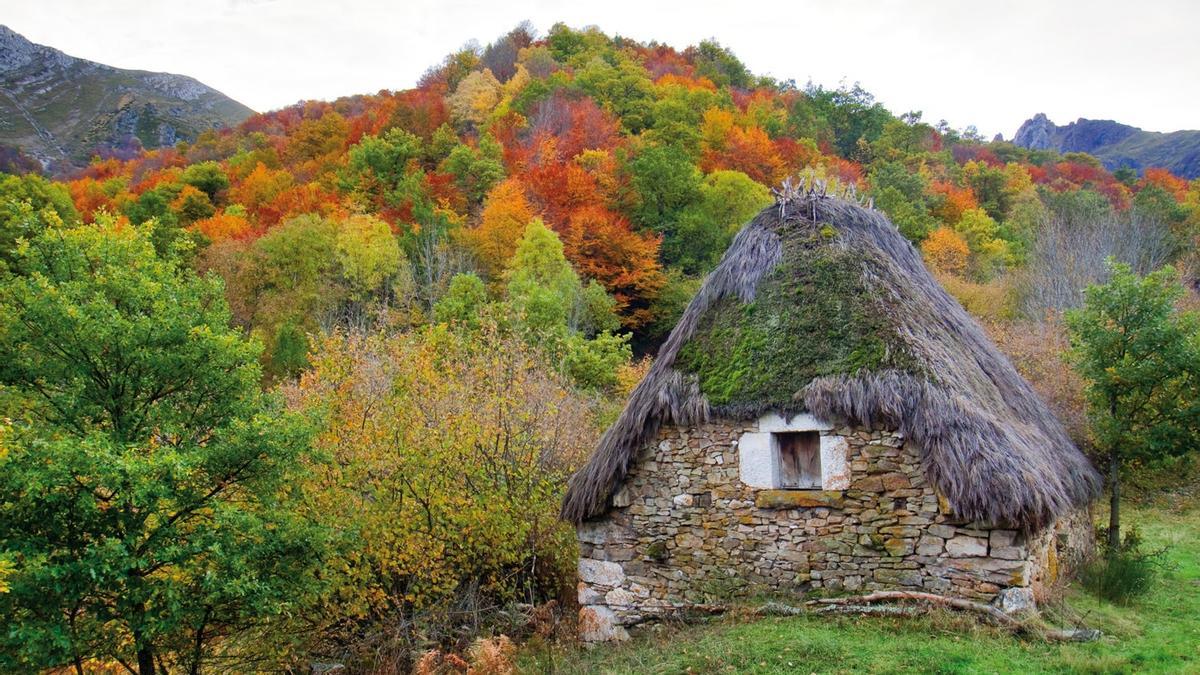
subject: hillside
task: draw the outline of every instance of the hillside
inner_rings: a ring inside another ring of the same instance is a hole
[[[1016,145],[1035,150],[1051,149],[1062,153],[1083,152],[1097,156],[1110,171],[1125,167],[1141,171],[1146,168],[1161,167],[1169,169],[1173,174],[1190,179],[1200,177],[1200,131],[1151,132],[1109,120],[1091,120],[1082,118],[1064,126],[1055,125],[1041,112],[1021,125],[1013,140]]]
[[[33,43],[7,27],[0,25],[0,146],[18,149],[51,171],[60,172],[85,165],[93,154],[130,156],[139,150],[171,146],[181,140],[192,140],[203,130],[234,125],[251,115],[254,111],[192,78],[179,75],[121,69],[70,56],[58,50]]]

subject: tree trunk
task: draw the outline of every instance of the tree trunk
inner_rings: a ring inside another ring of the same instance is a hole
[[[138,665],[138,675],[155,675],[156,670],[156,666],[154,658],[154,651],[152,645],[145,641],[144,637],[140,629],[134,629],[133,635]]]
[[[1120,496],[1119,473],[1120,462],[1117,449],[1115,447],[1110,450],[1109,462],[1110,514],[1107,537],[1109,557],[1114,557],[1120,549]]]
[[[138,667],[139,675],[155,675],[156,669],[152,647],[148,645],[138,646],[137,653]]]

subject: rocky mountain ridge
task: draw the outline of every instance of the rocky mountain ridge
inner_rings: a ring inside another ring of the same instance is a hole
[[[204,130],[236,125],[254,111],[193,78],[173,74],[121,69],[74,57],[48,46],[36,44],[6,26],[0,25],[0,144],[35,159],[47,172],[64,173],[83,165],[95,154],[123,156],[142,150],[173,145],[180,140],[191,140]]]
[[[1200,178],[1200,131],[1152,132],[1110,120],[1093,120],[1082,118],[1063,126],[1056,125],[1043,113],[1038,113],[1021,125],[1013,139],[1014,144],[1031,149],[1052,150],[1063,153],[1072,152],[1084,152],[1095,156],[1110,170],[1129,168],[1140,171],[1152,167],[1164,167],[1177,175],[1189,178]]]

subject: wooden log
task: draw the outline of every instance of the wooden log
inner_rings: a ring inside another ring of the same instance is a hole
[[[863,607],[869,609],[873,603],[889,601],[916,601],[949,608],[976,613],[987,617],[1004,627],[1016,633],[1039,636],[1047,640],[1079,642],[1093,641],[1101,637],[1101,632],[1094,629],[1054,629],[1020,621],[993,606],[969,600],[913,591],[877,591],[859,596],[832,598],[824,598],[811,601],[807,604],[828,607]],[[866,612],[847,612],[851,613],[868,613]]]

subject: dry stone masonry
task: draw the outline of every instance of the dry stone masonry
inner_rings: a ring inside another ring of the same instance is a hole
[[[823,467],[827,466],[821,490],[780,490],[762,486],[763,466],[740,466],[741,462],[767,462],[759,449],[739,452],[739,442],[758,443],[773,422],[770,415],[759,421],[711,423],[693,428],[664,427],[654,442],[643,447],[624,483],[612,499],[613,507],[603,517],[580,524],[579,600],[582,638],[595,641],[627,638],[625,627],[701,604],[718,603],[743,593],[862,592],[879,589],[912,589],[996,602],[1007,610],[1022,611],[1032,606],[1033,596],[1079,559],[1091,544],[1086,514],[1079,514],[1035,535],[959,520],[923,476],[919,449],[894,432],[820,426]]]

